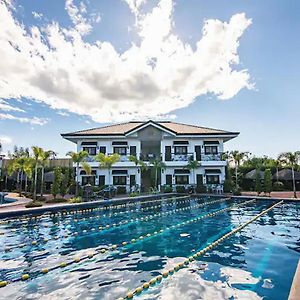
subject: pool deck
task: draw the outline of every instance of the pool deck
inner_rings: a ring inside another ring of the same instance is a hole
[[[290,291],[289,297],[288,300],[299,300],[300,298],[300,259],[298,263],[298,264],[294,277]]]

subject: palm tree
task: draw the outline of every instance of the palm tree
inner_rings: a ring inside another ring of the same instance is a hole
[[[110,186],[111,169],[113,165],[119,161],[120,159],[120,155],[116,153],[110,155],[106,155],[102,153],[98,153],[95,158],[95,160],[99,162],[99,167],[101,168],[108,169],[108,173],[109,185]],[[110,187],[109,189],[109,197],[110,195]]]
[[[87,151],[82,151],[84,150],[77,152],[70,151],[65,155],[70,156],[74,164],[75,162],[76,166],[76,191],[75,193],[77,198],[78,194],[79,174],[79,167],[80,163],[84,161],[88,155],[89,155]]]
[[[278,158],[285,166],[290,166],[292,170],[292,176],[293,186],[294,198],[297,198],[296,188],[295,179],[295,175],[294,171],[298,164],[300,159],[300,151],[295,151],[297,152],[285,152],[280,154]]]
[[[92,173],[92,169],[89,163],[85,162],[82,162],[81,166],[82,168],[86,173],[86,175],[91,175]]]
[[[34,167],[34,159],[30,157],[27,157],[25,163],[24,168],[24,172],[26,177],[25,178],[25,192],[27,192],[28,186],[28,179],[32,179],[32,175]]]
[[[274,159],[274,165],[276,168],[276,180],[278,184],[279,181],[279,168],[281,167],[282,163],[279,158],[279,157],[276,159]]]
[[[161,171],[166,169],[166,164],[159,159],[155,159],[151,161],[151,163],[153,166],[153,168],[155,176],[155,186],[157,189],[158,185],[158,175]]]
[[[227,157],[229,161],[229,162],[233,162],[235,167],[235,173],[236,189],[238,189],[238,169],[240,166],[242,161],[243,161],[248,158],[250,153],[248,152],[240,152],[236,150],[235,150],[227,153]]]
[[[56,154],[55,152],[51,150],[45,151],[42,149],[40,150],[42,150],[40,154],[41,154],[40,157],[41,175],[41,184],[40,195],[42,198],[43,194],[44,184],[44,179],[45,167],[48,166],[50,158],[55,156]]]
[[[37,178],[38,168],[40,163],[40,159],[42,158],[43,149],[37,146],[34,146],[32,147],[34,162],[35,169],[34,174],[34,188],[33,201],[36,201],[37,191]]]
[[[195,186],[196,184],[195,173],[195,169],[197,169],[200,165],[200,163],[196,160],[192,159],[194,158],[189,158],[189,159],[188,163],[186,167],[191,171],[192,171],[193,183]]]

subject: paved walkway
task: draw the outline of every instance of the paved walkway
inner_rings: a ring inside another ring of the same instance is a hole
[[[294,193],[290,191],[282,191],[278,192],[271,192],[271,198],[282,198],[284,199],[289,198],[287,199],[293,198],[295,200],[300,200],[300,191],[297,191],[297,199],[294,198]],[[245,196],[257,196],[257,193],[255,192],[242,192],[242,195]],[[261,196],[265,196],[264,193],[261,193]]]

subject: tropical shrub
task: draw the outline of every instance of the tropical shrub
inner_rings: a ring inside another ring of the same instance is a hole
[[[266,169],[265,171],[264,178],[264,191],[266,194],[270,194],[272,190],[272,174],[270,169]]]
[[[26,208],[29,208],[40,207],[44,204],[42,202],[36,201],[32,201],[26,204],[25,205]]]
[[[278,181],[279,182],[275,182],[273,185],[273,190],[276,191],[284,191],[284,184],[282,182]]]
[[[60,188],[62,177],[61,169],[58,167],[57,166],[54,170],[54,181],[51,188],[51,192],[54,198],[56,198],[57,194],[59,194],[60,190]]]
[[[63,203],[68,201],[64,198],[53,198],[55,199],[51,199],[44,201],[47,203]]]
[[[68,202],[71,203],[81,203],[82,202],[82,198],[80,197],[76,197],[69,199]]]
[[[203,185],[205,184],[198,184],[196,187],[196,193],[207,193],[207,190],[205,186]]]
[[[177,186],[176,187],[176,192],[179,193],[186,193],[186,191],[185,186],[179,185]]]
[[[256,168],[256,172],[255,187],[255,191],[256,191],[259,196],[262,191],[261,176],[261,175],[258,168],[257,170]]]
[[[133,192],[128,195],[130,197],[135,197],[139,196],[139,193],[137,192]]]
[[[163,188],[163,192],[166,193],[172,193],[173,191],[172,187],[169,185],[165,185]]]

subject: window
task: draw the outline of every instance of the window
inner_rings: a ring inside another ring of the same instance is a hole
[[[99,151],[101,153],[106,154],[106,147],[104,146],[100,146]]]
[[[113,150],[114,148],[114,153],[116,153],[120,155],[127,155],[127,147],[114,147]]]
[[[83,147],[83,151],[89,152],[87,153],[92,156],[95,155],[96,155],[96,147]]]
[[[105,185],[105,175],[99,175],[99,186],[102,187]]]
[[[187,147],[185,146],[176,146],[174,147],[175,149],[175,155],[183,155],[187,154]]]
[[[175,183],[178,184],[189,184],[189,176],[187,175],[176,175],[175,178]]]
[[[217,154],[218,152],[218,146],[205,146],[205,154]]]
[[[219,176],[220,175],[206,175],[206,183],[209,184],[218,184],[220,183]]]
[[[113,185],[126,185],[126,182],[127,176],[113,176]]]

